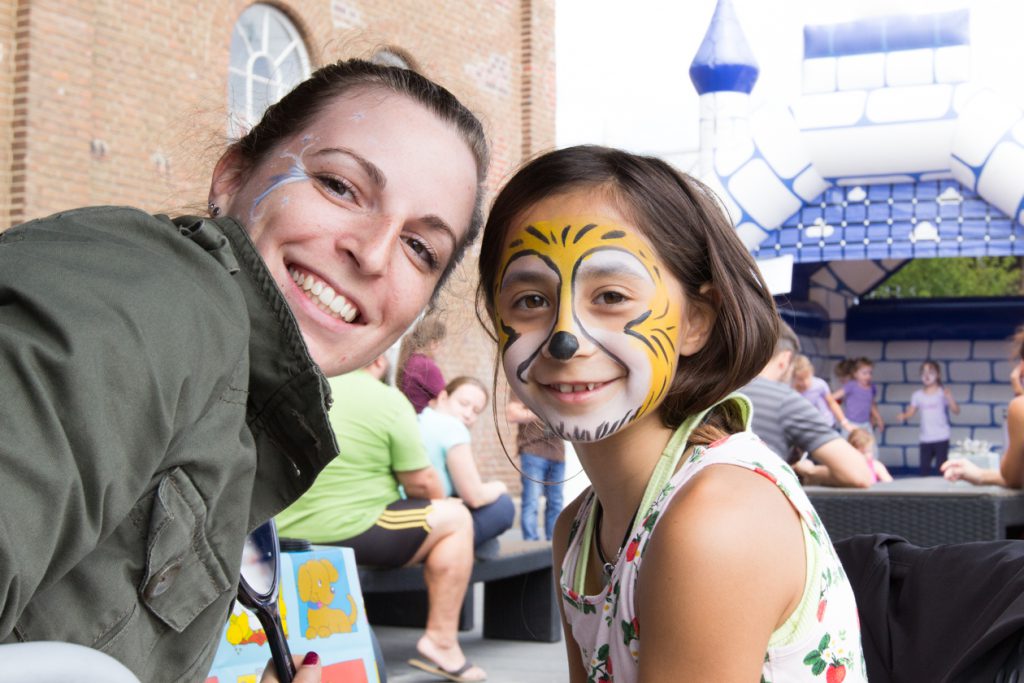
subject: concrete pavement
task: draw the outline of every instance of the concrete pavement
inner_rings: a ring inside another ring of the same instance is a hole
[[[460,633],[460,644],[470,660],[488,672],[488,683],[562,683],[568,679],[564,642],[544,643],[483,639],[481,631],[482,626],[483,585],[475,585],[476,628],[472,631]],[[441,679],[409,666],[406,660],[418,656],[414,645],[422,634],[421,629],[375,626],[374,628],[384,653],[389,683],[435,683]]]

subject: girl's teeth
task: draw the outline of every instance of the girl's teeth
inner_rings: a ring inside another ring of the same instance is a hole
[[[319,281],[314,281],[310,290],[314,296],[319,296],[324,289],[324,284]]]
[[[310,275],[306,275],[303,281],[302,286],[304,290],[308,291],[312,288],[314,283],[314,279]]]
[[[335,298],[335,293],[333,289],[329,286],[325,286],[317,295],[320,300],[325,306],[329,306]]]
[[[556,390],[561,393],[576,393],[586,391],[592,391],[596,385],[595,383],[578,384],[566,384],[561,383],[553,385]]]

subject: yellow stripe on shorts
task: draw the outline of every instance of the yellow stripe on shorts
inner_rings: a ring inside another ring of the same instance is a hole
[[[432,506],[429,505],[424,508],[398,511],[390,510],[385,510],[377,521],[375,525],[387,530],[401,530],[406,529],[421,528],[430,534],[431,528],[426,520],[427,515],[432,511]]]

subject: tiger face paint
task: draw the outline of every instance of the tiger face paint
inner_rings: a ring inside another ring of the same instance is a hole
[[[495,287],[495,313],[503,368],[515,393],[561,437],[575,442],[601,440],[654,410],[662,401],[675,373],[678,357],[683,295],[680,287],[665,271],[640,233],[621,219],[600,218],[589,215],[550,220],[528,220],[541,212],[534,210],[522,227],[508,234]]]

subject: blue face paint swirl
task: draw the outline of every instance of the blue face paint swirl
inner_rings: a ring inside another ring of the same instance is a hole
[[[284,173],[272,176],[268,187],[254,199],[250,212],[250,222],[257,220],[262,216],[257,214],[257,210],[261,203],[270,193],[287,184],[308,180],[310,176],[303,163],[301,158],[310,145],[308,143],[299,154],[287,153],[282,154],[281,158],[293,158],[293,163]]]

